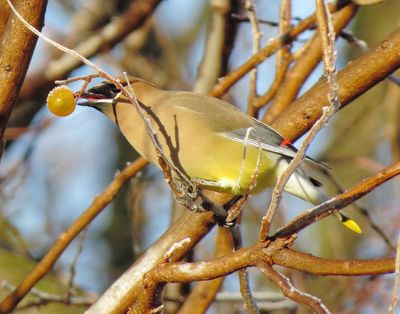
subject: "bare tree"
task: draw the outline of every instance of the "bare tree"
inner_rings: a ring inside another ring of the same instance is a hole
[[[170,216],[175,218],[161,237],[142,253],[145,234],[145,198],[151,199],[147,207],[157,207],[157,197],[148,188],[156,183],[138,174],[149,164],[141,156],[115,174],[114,178],[78,218],[55,239],[53,244],[30,271],[16,282],[2,274],[4,297],[0,304],[0,314],[57,303],[64,307],[75,306],[90,313],[203,313],[212,306],[215,312],[238,312],[241,307],[251,313],[279,310],[290,312],[302,305],[315,313],[356,312],[367,308],[395,312],[398,292],[400,247],[395,245],[398,231],[398,179],[391,180],[400,173],[399,152],[399,80],[395,73],[400,66],[400,29],[393,26],[388,36],[380,33],[370,47],[347,28],[351,21],[361,22],[386,8],[387,21],[399,5],[393,1],[366,7],[362,1],[339,1],[328,5],[322,0],[313,1],[314,14],[299,19],[289,0],[281,0],[274,21],[267,20],[262,9],[267,5],[261,1],[214,0],[205,2],[207,7],[182,38],[170,39],[159,23],[163,3],[155,0],[111,1],[106,5],[99,0],[58,4],[75,23],[56,41],[73,48],[68,54],[46,46],[39,69],[31,70],[25,78],[37,38],[10,9],[6,1],[0,2],[0,79],[3,88],[0,97],[0,139],[16,143],[26,135],[31,135],[29,147],[20,159],[0,174],[0,199],[17,198],[16,193],[8,193],[12,185],[15,190],[27,174],[31,155],[42,133],[55,122],[47,118],[31,124],[56,80],[64,79],[94,56],[100,56],[95,62],[100,65],[107,63],[111,70],[106,72],[96,67],[95,74],[86,76],[86,83],[98,76],[115,83],[134,104],[134,97],[114,78],[124,71],[150,81],[166,89],[187,89],[217,97],[227,97],[236,102],[235,94],[246,92],[248,114],[268,124],[292,142],[307,134],[287,171],[279,178],[268,204],[264,194],[252,198],[251,188],[238,202],[231,202],[231,195],[204,190],[198,195],[208,207],[227,210],[228,217],[239,217],[240,224],[230,228],[218,227],[214,241],[205,238],[218,223],[212,211],[192,212],[174,203]],[[74,282],[77,261],[82,250],[83,236],[69,268],[65,292],[58,294],[41,291],[36,285],[51,271],[63,252],[117,196],[124,186],[128,186],[129,201],[118,199],[113,205],[128,208],[129,216],[124,216],[110,236],[119,239],[118,249],[126,252],[121,273],[95,301],[85,292],[76,293]],[[332,167],[333,177],[328,170],[324,176],[335,196],[315,207],[288,218],[280,200],[285,183],[304,158],[307,148],[328,121],[330,128],[323,157]],[[358,238],[323,219],[348,206],[353,207],[365,231]],[[16,9],[28,23],[40,31],[45,14],[47,1],[14,1]],[[22,251],[26,254],[33,250],[8,220],[4,219],[4,231],[13,233],[13,244],[0,237],[0,243],[13,252]],[[193,81],[189,80],[190,48],[198,42],[205,22],[207,27],[202,58]],[[338,70],[336,59],[342,52],[335,43],[339,38],[352,53],[352,59]],[[240,295],[224,291],[224,278],[237,272]],[[264,88],[266,73],[260,66],[275,56],[275,71],[269,86]],[[171,165],[163,162],[162,150],[159,155],[166,180],[171,183]],[[234,50],[242,48],[249,56],[243,63]],[[307,87],[313,75],[320,75],[320,79]],[[250,43],[251,48],[240,46],[243,37]],[[391,179],[382,192],[374,190]],[[167,10],[180,10],[179,4],[172,4]],[[7,206],[0,205],[1,214],[6,216]],[[7,141],[3,155],[13,148]],[[278,288],[282,293],[271,295],[273,288]],[[243,88],[242,83],[249,76],[249,84]],[[388,279],[381,274],[396,273]],[[371,297],[378,294],[380,303]],[[277,34],[268,39],[271,30]],[[247,272],[256,268],[257,274]],[[131,243],[121,242],[127,237]],[[317,67],[322,62],[323,72]],[[127,153],[121,148],[121,157]]]

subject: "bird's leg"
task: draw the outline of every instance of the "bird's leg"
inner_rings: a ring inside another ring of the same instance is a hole
[[[201,199],[198,194],[198,190],[196,185],[190,181],[188,182],[185,180],[181,180],[173,176],[172,173],[171,168],[165,160],[165,159],[159,156],[158,160],[163,172],[165,180],[170,187],[173,193],[174,199],[179,203],[186,207],[190,210],[194,212],[201,212],[206,211],[201,204]]]
[[[174,193],[174,198],[177,202],[181,204],[190,210],[194,212],[200,212],[211,211],[215,216],[219,225],[229,228],[234,227],[235,221],[228,222],[227,219],[228,214],[224,206],[219,205],[213,202],[207,198],[201,190],[197,189],[194,193],[190,191],[182,195],[178,195]],[[185,190],[188,187],[184,187],[179,190]]]
[[[173,192],[174,198],[177,202],[181,204],[190,210],[194,212],[200,212],[209,211],[213,212],[216,217],[219,224],[225,227],[230,228],[235,225],[234,219],[227,221],[227,212],[224,206],[216,204],[210,200],[198,189],[196,180],[189,180],[189,183],[185,180],[181,180],[173,176],[172,175],[171,169],[164,159],[159,157],[159,163],[163,171],[165,180],[170,187]]]
[[[191,189],[188,186],[190,185],[185,182],[183,182],[177,179],[174,179],[171,168],[169,164],[166,159],[162,156],[158,156],[158,161],[163,173],[164,177],[165,180],[170,187],[175,197],[178,198],[184,197],[189,194],[186,192]]]

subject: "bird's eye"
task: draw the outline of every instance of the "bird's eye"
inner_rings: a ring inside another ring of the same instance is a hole
[[[93,94],[101,96],[105,96],[107,98],[113,98],[117,96],[120,92],[120,90],[112,83],[104,81],[97,85],[89,89],[89,92]]]
[[[110,84],[113,86],[110,86],[110,91],[116,95],[116,94],[120,93],[120,91],[114,84]]]

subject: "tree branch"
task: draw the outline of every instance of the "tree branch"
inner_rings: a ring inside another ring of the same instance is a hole
[[[3,147],[3,137],[13,106],[16,101],[19,91],[24,79],[35,47],[37,41],[37,37],[23,26],[16,16],[13,15],[8,18],[8,22],[4,31],[1,37],[0,48],[0,80],[2,88],[0,95],[0,156],[1,158]],[[45,0],[34,0],[32,1],[18,1],[16,5],[21,14],[33,25],[37,28],[41,29],[44,22],[44,17],[47,1]]]
[[[302,52],[301,56],[294,65],[290,68],[286,74],[285,79],[280,86],[271,104],[267,109],[262,120],[266,123],[270,123],[286,108],[291,104],[298,94],[301,88],[306,80],[314,70],[321,60],[322,54],[321,37],[318,31],[313,36],[306,44],[306,49]],[[333,15],[334,26],[336,34],[339,34],[342,29],[347,25],[354,16],[357,11],[357,6],[353,5],[349,5],[344,8]]]
[[[212,215],[208,213],[200,214],[195,214],[187,212],[173,224],[169,230],[123,275],[116,281],[88,311],[90,314],[105,311],[112,313],[122,313],[133,303],[141,286],[141,277],[159,262],[162,255],[173,243],[188,235],[193,236],[192,241],[199,241],[211,228],[214,223]],[[400,36],[400,29],[387,38],[381,45],[369,53],[354,61],[338,74],[338,84],[343,87],[338,92],[345,91],[344,96],[340,93],[343,106],[380,81],[399,66]],[[297,106],[292,106],[281,114],[278,119],[272,123],[273,127],[278,130],[289,139],[294,139],[303,134],[308,128],[300,123],[298,128],[291,120],[305,119],[307,123],[314,123],[320,114],[322,103],[326,107],[329,88],[326,82],[320,82],[313,89],[315,96],[311,92],[300,98],[296,103],[307,108],[304,114],[299,119],[294,112],[298,110]],[[358,87],[362,86],[362,92],[350,86],[354,82]],[[190,228],[186,222],[190,221]],[[313,104],[308,107],[308,103]],[[372,67],[373,71],[368,70]]]
[[[306,293],[302,292],[294,287],[291,283],[289,279],[280,273],[274,270],[268,263],[261,262],[257,265],[260,270],[263,273],[273,282],[277,285],[283,294],[289,298],[297,303],[307,307],[315,313],[321,314],[325,314],[330,313],[324,304],[322,304],[321,300],[316,297]]]
[[[32,287],[49,272],[58,258],[64,251],[69,244],[117,195],[122,186],[147,164],[146,160],[140,158],[128,166],[116,176],[114,180],[108,186],[103,193],[96,197],[84,213],[66,230],[62,233],[47,253],[36,266],[22,281],[19,286],[0,303],[0,313],[7,313],[13,310],[20,300],[25,297]]]
[[[284,46],[294,41],[299,35],[313,26],[316,21],[316,16],[314,14],[301,21],[288,32],[285,34],[269,41],[267,45],[256,54],[251,57],[241,66],[230,73],[225,77],[221,78],[210,94],[215,97],[220,97],[227,92],[229,88],[255,67]],[[331,4],[330,8],[332,12],[336,12],[337,8],[336,4]]]
[[[200,314],[205,313],[211,304],[214,300],[219,290],[223,283],[224,277],[220,277],[213,280],[199,282],[194,288],[188,296],[183,304],[177,313],[178,314]],[[218,228],[216,237],[215,256],[217,257],[222,256],[228,254],[232,251],[232,240],[229,231],[225,228]]]
[[[388,36],[374,49],[348,64],[345,68],[338,72],[337,78],[337,82],[339,86],[339,96],[342,108],[359,96],[384,79],[390,74],[400,67],[400,27],[397,30]],[[270,126],[278,131],[287,138],[291,140],[296,139],[302,135],[309,129],[322,113],[322,108],[328,104],[329,85],[326,79],[322,78],[302,96],[297,100],[287,109],[271,122]]]
[[[347,190],[343,193],[334,197],[310,210],[303,212],[291,221],[285,226],[279,229],[273,237],[279,237],[283,238],[295,234],[307,226],[321,219],[330,215],[334,212],[339,210],[347,206],[368,193],[383,183],[400,174],[400,161],[383,169],[374,175],[364,180],[355,186]]]
[[[282,248],[281,250],[275,252],[271,257],[273,263],[281,266],[306,272],[318,276],[351,276],[376,275],[390,273],[394,272],[395,264],[395,258],[389,258],[365,260],[340,260],[317,257],[290,249],[286,248]]]

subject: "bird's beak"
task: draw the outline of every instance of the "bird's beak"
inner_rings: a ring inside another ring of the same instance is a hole
[[[102,106],[102,105],[111,104],[114,102],[115,98],[111,98],[106,96],[102,94],[97,94],[89,91],[82,94],[79,99],[78,105],[82,106],[93,107],[98,108]]]

